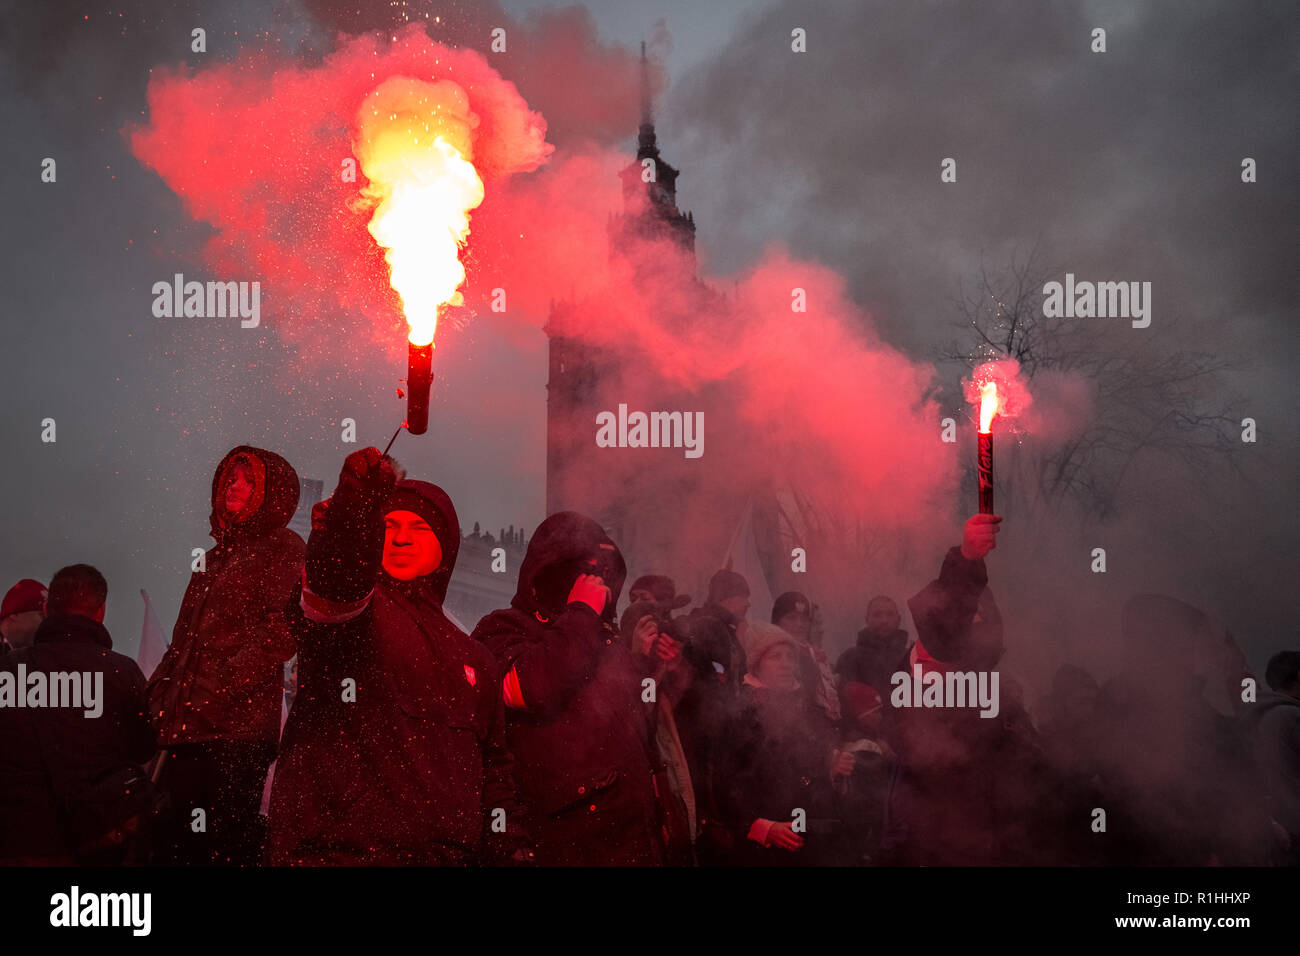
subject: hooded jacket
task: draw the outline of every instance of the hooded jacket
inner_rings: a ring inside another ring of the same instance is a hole
[[[210,527],[217,544],[204,555],[204,570],[194,572],[184,596],[169,648],[148,682],[150,717],[162,746],[228,739],[275,744],[279,733],[280,697],[283,684],[283,663],[294,655],[294,641],[283,613],[302,571],[305,546],[301,538],[287,527],[298,505],[299,485],[297,473],[282,456],[242,444],[229,452],[219,464],[212,479]],[[224,507],[224,484],[230,469],[242,461],[252,471],[254,488],[247,506],[235,518]]]
[[[538,862],[547,865],[656,865],[663,860],[651,770],[647,716],[642,699],[641,677],[631,651],[618,639],[613,612],[627,573],[621,553],[596,522],[574,512],[560,512],[545,519],[530,540],[511,607],[490,613],[478,624],[473,636],[489,647],[506,679],[512,705],[507,711],[507,734],[520,790],[528,806]],[[600,615],[583,602],[564,603],[576,574],[587,569],[602,576],[612,595]]]
[[[471,865],[506,856],[524,840],[505,743],[500,684],[491,655],[450,622],[441,609],[460,545],[459,523],[451,500],[440,488],[426,482],[401,481],[386,502],[360,520],[331,506],[309,539],[306,587],[336,600],[326,573],[315,573],[331,554],[342,556],[354,568],[368,568],[373,588],[356,609],[327,621],[297,592],[288,613],[299,647],[299,686],[284,732],[270,802],[270,860],[275,865],[363,864]],[[444,551],[435,571],[407,582],[395,579],[382,570],[383,514],[398,509],[415,510],[430,523]],[[492,832],[493,810],[503,810],[506,833]]]
[[[0,707],[0,861],[53,862],[71,863],[76,846],[98,833],[78,831],[99,822],[105,830],[146,809],[152,795],[141,788],[141,799],[135,800],[116,783],[128,780],[154,752],[153,737],[145,711],[145,680],[135,661],[112,650],[112,639],[102,624],[81,615],[53,615],[42,621],[31,646],[17,649],[0,662],[0,680],[11,682],[24,670],[29,680],[34,673],[93,674],[100,689],[96,717],[88,717],[88,707]]]

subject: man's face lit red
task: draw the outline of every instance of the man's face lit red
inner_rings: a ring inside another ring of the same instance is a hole
[[[405,510],[394,510],[386,516],[385,543],[382,562],[385,571],[394,578],[405,581],[432,573],[440,565],[442,557],[441,545],[428,523],[416,513]]]
[[[240,465],[232,469],[225,488],[224,501],[226,511],[233,514],[238,514],[247,506],[254,490],[254,486],[251,474],[246,466]]]

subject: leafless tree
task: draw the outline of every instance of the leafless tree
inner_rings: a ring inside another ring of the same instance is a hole
[[[1145,335],[1122,323],[1044,316],[1043,285],[1066,270],[1047,266],[1038,243],[1021,262],[1014,254],[1005,271],[991,272],[982,264],[972,289],[963,281],[955,303],[963,335],[935,356],[970,367],[994,358],[1015,357],[1031,387],[1034,379],[1055,371],[1080,377],[1094,389],[1094,406],[1087,426],[1049,451],[1030,439],[1015,447],[1010,458],[999,449],[999,497],[1023,504],[1032,519],[1058,510],[1067,501],[1079,507],[1081,520],[1113,519],[1131,499],[1132,479],[1149,455],[1174,460],[1207,473],[1236,466],[1232,453],[1238,416],[1224,378],[1238,367],[1232,358],[1188,346],[1171,351],[1167,345],[1182,333],[1191,340],[1190,324],[1176,317],[1164,318],[1160,336]]]

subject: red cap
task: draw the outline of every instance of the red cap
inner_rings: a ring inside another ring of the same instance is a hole
[[[0,604],[0,620],[14,614],[35,611],[44,611],[48,594],[46,586],[34,579],[23,579],[8,590]]]
[[[841,694],[845,708],[855,719],[881,707],[881,699],[875,689],[865,683],[857,682],[849,682],[844,685]]]

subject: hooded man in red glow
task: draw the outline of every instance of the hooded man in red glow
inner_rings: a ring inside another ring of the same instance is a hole
[[[619,637],[613,612],[626,575],[626,564],[616,545],[594,520],[574,512],[561,512],[546,518],[531,537],[511,607],[493,612],[480,621],[473,635],[493,652],[504,680],[498,688],[507,706],[507,732],[522,796],[527,804],[539,863],[546,865],[659,865],[665,857],[647,708],[642,699],[642,667]]]
[[[505,739],[500,684],[491,654],[453,625],[441,609],[460,545],[459,521],[449,496],[434,484],[398,478],[392,463],[372,447],[347,456],[335,494],[315,509],[303,583],[289,610],[299,647],[299,686],[285,730],[270,802],[270,861],[282,865],[466,865],[527,859]]]
[[[260,861],[262,837],[259,804],[267,770],[275,755],[278,736],[283,663],[294,654],[294,642],[283,612],[301,572],[305,545],[287,525],[298,506],[299,480],[287,460],[270,451],[242,445],[229,452],[218,465],[212,481],[210,527],[217,544],[204,555],[202,569],[193,573],[176,622],[171,645],[149,681],[150,716],[162,746],[169,749],[162,784],[171,791],[175,815],[163,852],[166,859],[183,863],[252,865]],[[203,809],[207,825],[197,832],[191,825],[195,809]]]

